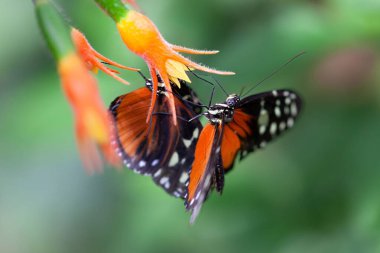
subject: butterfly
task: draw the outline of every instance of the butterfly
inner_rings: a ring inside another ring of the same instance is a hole
[[[159,77],[159,84],[157,92],[157,101],[150,122],[146,123],[152,95],[152,81],[145,78],[145,87],[136,90],[130,93],[119,96],[111,103],[109,109],[113,117],[116,135],[114,142],[116,147],[116,151],[121,158],[125,166],[140,174],[151,176],[154,182],[161,187],[168,193],[176,197],[184,198],[186,191],[186,183],[188,179],[189,170],[194,158],[195,145],[202,127],[199,121],[188,122],[184,121],[178,121],[178,125],[174,125],[170,114],[162,113],[169,111],[169,104],[168,93],[162,80]],[[200,103],[195,92],[181,79],[181,89],[173,84],[173,91],[177,115],[183,118],[190,118],[201,111],[201,107],[197,106]]]
[[[203,114],[207,117],[208,122],[201,131],[195,150],[194,159],[187,184],[187,192],[185,201],[186,209],[191,211],[191,215],[190,222],[193,223],[198,215],[203,203],[212,189],[222,194],[224,183],[224,174],[230,171],[233,167],[236,158],[239,154],[240,160],[244,158],[250,153],[256,150],[264,147],[272,140],[294,125],[294,123],[298,116],[302,105],[301,98],[294,91],[288,90],[274,90],[249,96],[242,99],[236,94],[229,95],[224,103],[218,103],[209,107]]]

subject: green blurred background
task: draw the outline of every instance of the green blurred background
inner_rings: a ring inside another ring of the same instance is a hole
[[[203,49],[219,49],[221,53],[214,56],[197,56],[192,59],[220,69],[236,71],[237,76],[218,78],[229,92],[239,92],[242,86],[250,87],[266,76],[292,56],[303,50],[309,52],[258,88],[254,92],[279,88],[294,88],[304,97],[305,109],[294,129],[265,149],[236,164],[234,171],[227,175],[225,189],[221,198],[214,193],[204,206],[195,226],[190,226],[182,201],[168,196],[149,179],[127,170],[118,172],[109,167],[101,174],[86,176],[79,158],[74,137],[72,113],[62,94],[54,64],[37,27],[31,1],[0,1],[0,134],[0,252],[63,252],[276,252],[280,253],[309,252],[380,252],[380,18],[380,0],[293,0],[285,1],[251,0],[137,0],[146,13],[157,25],[167,40],[176,44]],[[56,0],[57,4],[69,22],[83,31],[96,49],[107,56],[126,65],[138,67],[147,73],[145,64],[125,48],[111,19],[105,16],[91,0],[72,1]],[[100,73],[99,78],[102,95],[107,105],[115,97],[143,85],[142,79],[134,73],[125,72],[121,75],[134,85],[127,87]],[[195,78],[192,86],[207,102],[209,87]],[[224,95],[218,94],[215,100],[222,100]]]

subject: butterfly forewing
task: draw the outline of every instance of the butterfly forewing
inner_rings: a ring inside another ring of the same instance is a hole
[[[288,90],[273,90],[275,91],[266,92],[250,96],[243,99],[235,110],[234,114],[233,121],[226,125],[222,143],[222,158],[225,171],[232,168],[236,156],[239,152],[241,160],[249,153],[257,149],[265,147],[267,143],[283,133],[283,132],[292,127],[299,114],[301,107],[301,99],[294,91]]]

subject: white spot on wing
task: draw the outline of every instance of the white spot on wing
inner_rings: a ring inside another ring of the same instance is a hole
[[[266,130],[266,126],[265,125],[261,125],[259,129],[259,133],[260,135],[264,134]]]
[[[192,143],[192,139],[189,140],[183,139],[184,144],[186,148],[189,148]]]
[[[287,121],[287,125],[290,129],[294,124],[294,122],[293,118],[289,118]]]
[[[140,167],[144,167],[146,164],[147,163],[143,160],[141,160],[138,165]]]
[[[160,160],[157,159],[153,160],[151,164],[152,166],[156,166],[159,162],[159,161]]]
[[[275,135],[277,130],[277,123],[276,122],[272,122],[271,126],[270,127],[270,133],[271,135]]]
[[[171,167],[175,165],[179,162],[179,156],[177,152],[174,152],[169,162],[169,166],[171,166]]]
[[[207,176],[205,180],[205,185],[204,185],[206,189],[207,187],[208,189],[208,187],[210,183],[211,175],[210,174],[208,175]]]
[[[297,107],[295,103],[292,103],[291,106],[290,111],[291,109],[291,115],[294,117],[297,115],[298,111]]]
[[[168,177],[162,177],[159,182],[162,186],[163,185],[167,183],[169,179]]]
[[[156,171],[153,176],[153,177],[157,178],[156,177],[160,176],[160,175],[162,171],[162,169],[160,169]]]
[[[278,96],[278,92],[275,90],[273,90],[272,93],[274,96]]]
[[[260,134],[263,134],[265,132],[265,129],[269,122],[269,116],[267,111],[263,108],[262,108],[260,112],[260,114],[258,119],[258,123],[260,127],[259,130]],[[264,132],[262,132],[263,130]]]
[[[281,111],[279,107],[277,106],[276,106],[274,111],[276,116],[279,117],[281,116]]]
[[[282,132],[286,127],[286,123],[285,122],[281,122],[279,126],[279,128]]]
[[[180,180],[179,178],[180,183],[184,183],[188,180],[189,176],[188,173],[184,172],[181,174]]]
[[[200,129],[196,128],[193,133],[193,138],[198,138],[199,134],[199,130]]]
[[[267,143],[264,141],[263,140],[260,144],[260,148],[264,148],[265,147]]]

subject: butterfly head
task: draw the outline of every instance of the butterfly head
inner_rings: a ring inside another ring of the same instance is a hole
[[[206,115],[211,123],[214,124],[228,123],[232,121],[234,113],[234,109],[238,106],[240,102],[240,98],[237,94],[232,94],[227,97],[225,103],[219,103],[214,105],[209,108],[207,113]]]
[[[240,101],[240,97],[236,94],[232,94],[228,96],[225,102],[227,106],[231,108],[235,108],[239,103]]]

